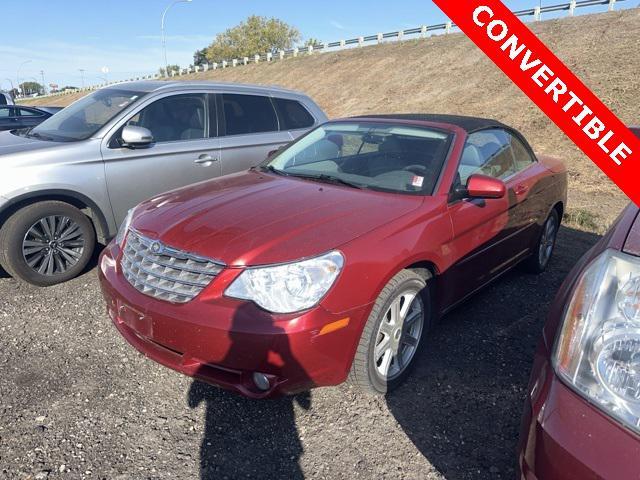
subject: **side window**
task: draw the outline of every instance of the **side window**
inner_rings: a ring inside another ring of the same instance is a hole
[[[31,110],[23,109],[19,109],[18,117],[19,116],[40,116],[41,114],[37,112]]]
[[[199,139],[206,138],[207,118],[206,98],[204,94],[185,94],[166,97],[156,101],[146,107],[128,121],[127,125],[144,127],[151,131],[155,142],[159,143]]]
[[[463,153],[458,171],[461,183],[465,184],[470,176],[474,174],[481,174],[500,179],[504,179],[516,173],[511,144],[511,136],[506,131],[499,129],[489,129],[470,134],[467,140]]]
[[[520,140],[515,136],[510,134],[511,140],[511,144],[515,162],[516,171],[521,171],[537,161],[533,158],[530,152]]]
[[[288,99],[274,98],[274,101],[278,110],[282,124],[281,126],[281,130],[294,130],[312,127],[315,122],[314,118],[300,102]]]
[[[4,107],[0,107],[0,118],[7,118],[11,116],[10,108]]]
[[[226,127],[226,135],[236,135],[278,131],[278,120],[270,98],[265,96],[248,95],[238,94],[222,94],[224,116]]]

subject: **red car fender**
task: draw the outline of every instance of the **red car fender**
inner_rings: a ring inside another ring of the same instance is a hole
[[[411,266],[431,266],[433,273],[437,274],[449,267],[452,261],[446,247],[453,236],[452,225],[446,207],[446,198],[431,197],[421,206],[423,214],[418,217],[414,214],[404,216],[383,227],[356,239],[340,248],[346,259],[345,267],[338,280],[322,303],[325,308],[334,313],[341,313],[341,305],[350,304],[355,307],[373,304],[386,284],[400,271]],[[408,251],[398,251],[397,245],[408,245],[415,244],[411,256]],[[377,252],[380,262],[372,263],[370,254],[372,250]],[[358,285],[358,288],[350,289],[341,288],[340,285]],[[344,294],[349,295],[350,302],[345,302]],[[367,245],[366,249],[361,245]]]

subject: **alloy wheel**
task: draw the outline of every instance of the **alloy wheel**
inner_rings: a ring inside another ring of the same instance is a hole
[[[24,237],[22,245],[22,252],[25,261],[30,268],[41,275],[52,276],[63,273],[78,264],[83,254],[85,246],[85,239],[80,225],[67,216],[59,215],[52,215],[40,219],[30,227]]]
[[[412,289],[403,292],[397,295],[384,315],[378,328],[374,350],[373,359],[377,373],[388,382],[400,376],[410,364],[417,350],[422,334],[424,323],[424,307],[418,290]]]

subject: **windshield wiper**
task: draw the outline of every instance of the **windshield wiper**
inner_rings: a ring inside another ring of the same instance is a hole
[[[367,189],[368,187],[364,185],[346,180],[341,178],[326,174],[299,173],[282,170],[277,169],[271,165],[259,167],[263,170],[279,175],[307,179],[321,182],[347,186],[359,189]]]
[[[312,174],[296,173],[286,172],[285,174],[289,176],[313,180],[325,183],[348,186],[348,187],[360,189],[366,189],[366,186],[358,183],[349,181],[341,178],[330,175],[324,174]]]
[[[53,141],[53,138],[45,135],[43,135],[37,132],[33,132],[30,130],[25,133],[26,138],[35,138],[46,141]]]
[[[291,175],[283,170],[276,169],[274,166],[270,165],[265,165],[267,166],[262,166],[252,167],[251,170],[255,169],[259,169],[262,171],[267,171],[278,175],[289,176]]]

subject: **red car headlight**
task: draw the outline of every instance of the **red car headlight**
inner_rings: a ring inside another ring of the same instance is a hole
[[[579,279],[565,316],[563,324],[555,346],[553,362],[557,374],[574,389],[608,414],[640,433],[640,258],[612,250],[607,250],[591,263]]]
[[[249,268],[242,272],[227,289],[225,294],[230,297],[252,301],[264,309],[274,313],[292,313],[308,309],[318,304],[335,282],[344,264],[344,257],[339,251],[333,251],[321,256],[301,261],[286,264]]]

